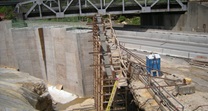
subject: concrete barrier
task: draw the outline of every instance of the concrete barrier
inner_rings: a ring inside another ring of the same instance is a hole
[[[204,34],[195,34],[183,33],[179,33],[167,31],[149,31],[143,32],[127,31],[122,31],[116,30],[117,36],[122,35],[122,36],[127,35],[126,37],[133,36],[136,38],[137,37],[153,38],[157,39],[166,40],[170,40],[186,42],[189,43],[187,42],[193,43],[197,43],[208,44],[208,35]]]
[[[208,54],[199,53],[187,51],[178,50],[174,49],[165,48],[150,46],[141,45],[137,44],[134,44],[122,42],[120,43],[124,43],[126,48],[134,50],[146,51],[147,52],[154,53],[158,53],[160,54],[173,56],[187,58],[193,58],[193,59],[197,57],[198,56],[208,57]]]
[[[207,55],[208,49],[208,35],[203,34],[199,33],[180,33],[169,31],[152,30],[148,30],[145,32],[139,32],[125,31],[121,31],[117,30],[117,36],[121,42],[123,42],[127,44],[125,45],[129,48],[137,49],[138,50],[151,52],[174,56],[181,57],[190,58],[194,58],[197,56],[203,56],[208,57],[208,53]]]

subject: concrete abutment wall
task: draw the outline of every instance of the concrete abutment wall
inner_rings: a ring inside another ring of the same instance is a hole
[[[15,51],[13,52],[16,54],[12,55],[16,57],[18,66],[21,71],[29,73],[31,75],[41,79],[46,80],[46,75],[43,58],[42,57],[42,53],[41,48],[39,35],[38,28],[22,28],[18,29],[13,29],[11,30],[13,41]]]
[[[17,62],[16,56],[14,56],[15,54],[14,49],[15,51],[14,47],[15,49],[13,42],[13,40],[11,34],[11,21],[2,21],[4,22],[0,22],[0,65],[3,66],[8,66],[13,68],[17,68],[17,69],[19,68]]]
[[[170,30],[181,31],[185,31],[204,32],[208,32],[208,19],[207,21],[208,15],[208,5],[199,4],[201,3],[199,2],[191,2],[191,0],[188,4],[188,7],[187,12],[183,12],[161,13],[151,13],[141,14],[141,26],[148,28],[166,29]]]
[[[2,21],[0,24],[0,65],[3,66],[11,67],[19,69],[21,71],[26,72],[33,76],[37,77],[46,81],[50,84],[53,85],[61,84],[65,90],[80,96],[84,97],[93,95],[93,69],[88,65],[92,64],[92,55],[89,54],[90,51],[92,51],[92,43],[88,41],[92,38],[92,33],[88,33],[88,31],[80,30],[75,30],[67,31],[65,27],[55,27],[33,28],[11,28],[11,22],[7,21]]]

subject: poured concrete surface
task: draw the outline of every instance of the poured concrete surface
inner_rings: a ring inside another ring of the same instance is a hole
[[[12,29],[12,35],[15,52],[15,56],[17,60],[18,65],[20,70],[26,72],[35,77],[40,78],[46,80],[46,75],[43,58],[41,49],[39,33],[38,32],[38,28],[22,28],[18,29]]]
[[[54,27],[52,28],[48,27],[43,29],[44,34],[46,58],[46,66],[48,81],[51,85],[62,84],[64,87],[64,89],[72,93],[76,94],[80,96],[92,96],[93,89],[93,85],[92,81],[88,81],[93,79],[93,72],[89,66],[89,64],[92,64],[92,58],[90,54],[89,53],[92,49],[92,43],[88,42],[91,38],[92,34],[85,31],[86,32],[80,31],[76,32],[76,30],[66,31],[66,28],[62,27]]]
[[[43,29],[44,34],[45,46],[46,61],[47,79],[50,84],[54,85],[59,84],[63,84],[64,86],[67,84],[66,71],[66,66],[65,49],[64,45],[65,39],[65,35],[66,33],[64,28],[46,28],[48,29]]]
[[[11,34],[11,21],[1,21],[0,24],[0,55],[1,53],[0,58],[0,65],[5,66],[14,67],[12,68],[17,68],[17,69],[19,68],[17,62],[16,56],[14,56],[15,54],[13,40]]]
[[[50,26],[42,28],[36,27],[19,28],[15,28],[11,29],[11,22],[5,21],[0,22],[1,33],[0,36],[0,66],[13,67],[28,73],[33,76],[45,80],[50,84],[55,86],[55,85],[59,84],[63,85],[64,89],[79,96],[93,96],[93,69],[88,65],[92,64],[92,57],[89,53],[92,49],[92,43],[87,41],[91,40],[92,34],[87,31],[83,30],[77,30],[73,28],[69,31],[65,25],[65,27],[57,26]]]
[[[208,17],[208,7],[206,4],[205,0],[203,1],[205,2],[192,2],[188,2],[187,7],[187,11],[186,11],[179,13],[180,12],[174,13],[144,13],[140,15],[141,19],[141,25],[142,27],[151,28],[163,29],[179,31],[184,31],[203,32],[208,32],[208,27],[207,29],[208,23],[207,19]],[[204,27],[205,24],[205,29]]]
[[[94,78],[93,73],[93,67],[91,67],[89,66],[93,64],[93,56],[90,54],[88,53],[91,52],[93,50],[93,46],[91,42],[87,42],[92,39],[92,33],[77,33],[78,40],[77,40],[79,44],[78,48],[79,54],[79,58],[81,63],[82,75],[82,82],[84,91],[84,95],[88,96],[92,96],[93,94],[93,89],[94,91],[93,84],[94,86],[93,81]]]

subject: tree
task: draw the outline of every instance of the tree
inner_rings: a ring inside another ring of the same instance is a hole
[[[13,10],[14,12],[14,7],[10,6],[0,6],[0,13],[1,13],[5,15],[5,19],[13,19],[14,18],[14,14]]]

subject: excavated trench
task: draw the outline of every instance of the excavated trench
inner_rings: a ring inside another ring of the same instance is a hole
[[[140,108],[139,107],[135,101],[132,93],[131,92],[131,91],[128,92],[128,96],[127,99],[128,97],[127,101],[128,105],[127,103],[127,111],[144,111],[144,109]]]

